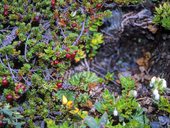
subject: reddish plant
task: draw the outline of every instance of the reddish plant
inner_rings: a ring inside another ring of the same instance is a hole
[[[2,120],[0,120],[0,128],[4,127],[4,124]]]
[[[67,53],[66,56],[67,59],[71,59],[71,54]]]
[[[58,89],[62,88],[62,83],[57,83],[57,87]]]
[[[99,9],[102,7],[102,4],[100,3],[96,5],[96,8]]]
[[[6,77],[3,77],[2,81],[1,85],[2,83],[2,87],[7,88],[9,85],[9,83]]]
[[[13,100],[13,96],[11,94],[7,94],[6,97],[7,102],[11,103]]]
[[[55,0],[51,0],[51,5],[52,9],[56,9],[55,8],[56,1]]]
[[[77,23],[73,23],[70,25],[74,28],[77,27]]]
[[[4,13],[3,11],[4,16],[7,16],[8,14],[8,7],[9,9],[8,5],[4,5]]]
[[[21,83],[17,84],[15,87],[15,91],[17,94],[21,94],[26,90],[26,86]]]
[[[55,65],[59,64],[59,62],[60,61],[56,60],[54,62]]]

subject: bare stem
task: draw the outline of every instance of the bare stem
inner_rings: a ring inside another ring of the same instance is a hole
[[[28,61],[26,56],[27,54],[27,42],[30,37],[30,34],[29,34],[25,43],[25,44],[24,57],[26,61],[27,63]]]
[[[19,82],[15,79],[15,75],[14,75],[12,70],[8,61],[9,59],[7,55],[6,56],[6,57],[8,68],[9,69],[12,76],[12,78],[15,82]]]
[[[73,44],[73,45],[77,45],[78,43],[78,42],[83,34],[85,26],[85,20],[82,24],[82,28],[80,33],[78,37],[74,43]]]

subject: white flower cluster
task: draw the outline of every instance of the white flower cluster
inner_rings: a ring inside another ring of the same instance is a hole
[[[150,82],[150,87],[154,87],[155,83],[157,82],[161,82],[162,87],[165,88],[167,87],[167,83],[165,79],[162,79],[158,77],[153,76],[155,77],[152,77],[152,78]]]
[[[160,83],[160,84],[162,88],[166,88],[167,87],[167,83],[165,79],[161,79],[162,78],[156,77],[154,76],[154,77],[152,77],[151,81],[150,81],[150,87],[153,87],[155,89],[153,90],[153,95],[154,95],[155,100],[159,100],[160,99],[160,95],[158,89],[157,89],[158,87],[156,86],[156,83]],[[158,85],[159,85],[159,84]]]

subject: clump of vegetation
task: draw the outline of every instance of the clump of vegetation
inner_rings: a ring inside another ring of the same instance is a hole
[[[119,97],[115,98],[114,94],[112,94],[107,90],[104,91],[102,95],[102,100],[99,101],[95,103],[95,107],[98,112],[102,113],[107,112],[109,116],[109,120],[111,124],[107,124],[110,125],[113,123],[116,125],[120,126],[121,126],[122,123],[122,128],[125,121],[129,127],[135,126],[136,127],[148,127],[148,120],[144,114],[143,116],[143,110],[138,103],[135,98],[136,93],[135,95],[133,92],[131,96],[131,90],[135,88],[135,85],[133,80],[129,77],[121,77],[121,84],[124,89],[122,91],[122,96],[117,96]],[[114,126],[116,127],[118,126]]]
[[[29,117],[28,123],[31,127],[35,127],[33,121],[38,111],[38,116],[45,118],[49,118],[48,108],[51,112],[60,110],[57,104],[55,104],[60,101],[57,100],[51,95],[57,91],[62,91],[65,74],[71,65],[79,62],[86,57],[93,58],[96,54],[98,49],[103,42],[103,34],[98,31],[98,27],[102,25],[102,19],[111,16],[111,10],[102,10],[105,1],[98,0],[96,1],[67,1],[53,0],[49,1],[43,0],[23,1],[23,0],[11,2],[4,0],[0,3],[0,43],[0,94],[4,97],[1,101],[10,103],[10,105],[17,104],[18,101],[26,100],[28,102],[21,104],[24,110],[22,114]],[[86,83],[85,87],[81,86],[86,92],[79,97],[77,102],[83,102],[84,104],[88,101],[89,97],[87,93],[87,89],[88,83]]]
[[[168,2],[163,2],[165,3],[158,5],[160,6],[155,8],[155,13],[153,21],[154,23],[160,25],[166,29],[170,30],[170,21],[169,23],[170,19],[170,10],[169,12],[170,8],[170,3]]]
[[[14,127],[19,128],[24,127],[37,128],[40,126],[50,128],[72,128],[77,127],[84,128],[88,127],[93,128],[109,127],[107,128],[134,127],[148,127],[148,120],[142,108],[137,101],[138,92],[136,91],[135,82],[131,77],[122,77],[118,80],[122,90],[116,97],[113,92],[108,89],[111,82],[115,84],[114,73],[107,72],[102,78],[96,75],[96,73],[89,71],[83,71],[72,74],[67,72],[73,65],[77,65],[84,59],[92,60],[97,53],[99,48],[104,42],[105,36],[99,31],[103,24],[103,19],[112,16],[112,11],[105,6],[112,6],[111,2],[115,2],[122,5],[137,4],[143,0],[117,0],[111,1],[103,0],[69,0],[65,1],[61,0],[15,0],[11,1],[3,0],[0,3],[0,86],[0,127]],[[165,84],[165,80],[157,80],[152,83],[154,95],[154,103],[158,106],[161,111],[169,112],[169,101],[163,95],[165,88]],[[170,4],[166,3],[156,9],[161,18],[155,18],[160,20],[162,26],[168,26],[167,22],[169,14],[165,13],[163,9],[168,10]]]
[[[90,72],[79,72],[81,73],[77,73],[72,76],[69,80],[69,83],[74,86],[75,86],[81,90],[87,91],[89,88],[90,84],[95,84],[99,83],[99,79],[100,80],[98,76],[94,73]]]
[[[17,113],[17,108],[13,108],[15,107],[11,108],[11,106],[8,104],[0,104],[0,127],[8,127],[6,126],[11,127],[21,128],[23,124],[25,124],[24,120],[23,122],[24,118],[18,111]]]

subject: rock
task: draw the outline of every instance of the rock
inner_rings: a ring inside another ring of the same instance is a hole
[[[151,128],[160,128],[160,126],[159,122],[151,122],[150,126],[151,124]]]
[[[170,124],[170,118],[169,118],[166,116],[159,116],[158,119],[160,124],[163,126]]]
[[[115,31],[116,32],[119,31],[121,27],[122,13],[123,12],[119,9],[114,9],[112,12],[112,17],[110,18],[105,18],[103,22],[104,22],[103,28],[104,27],[102,30],[103,32],[109,34],[109,35],[113,35]]]

